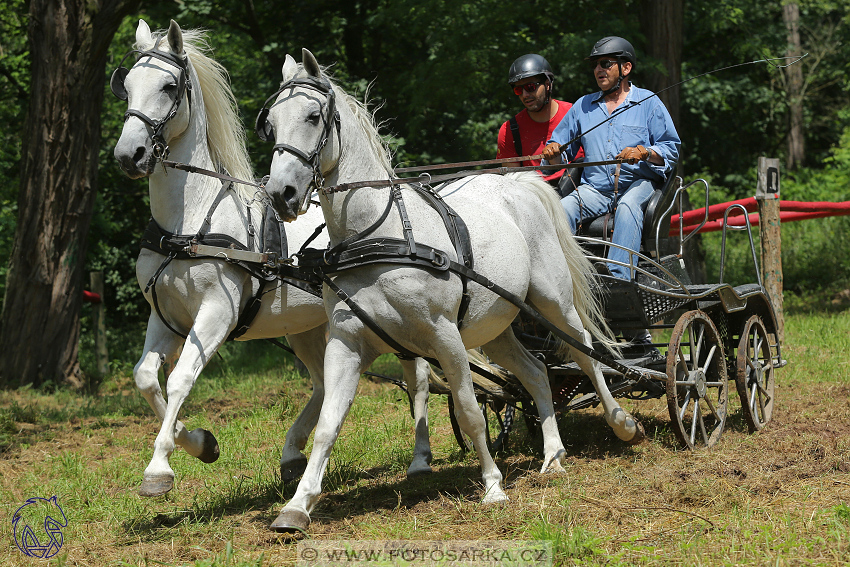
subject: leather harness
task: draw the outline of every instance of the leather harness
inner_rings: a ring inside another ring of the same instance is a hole
[[[238,266],[250,274],[258,283],[258,288],[238,317],[237,324],[226,340],[234,340],[242,336],[249,328],[261,308],[261,301],[268,284],[278,279],[320,297],[321,291],[304,281],[292,266],[282,266],[273,274],[258,263],[228,258],[222,255],[206,256],[195,254],[190,251],[193,245],[202,244],[229,250],[252,251],[255,247],[255,240],[259,240],[258,247],[282,258],[288,257],[288,244],[282,222],[271,207],[267,208],[259,239],[251,218],[251,208],[246,206],[248,234],[247,244],[243,244],[230,235],[206,232],[211,224],[211,217],[233,183],[223,184],[207,214],[198,232],[192,235],[180,235],[168,232],[160,227],[155,219],[151,219],[142,236],[141,247],[166,256],[145,287],[145,293],[150,291],[154,308],[161,321],[174,333],[185,339],[187,335],[174,328],[163,315],[157,298],[156,285],[158,278],[171,261],[175,259],[185,260],[203,257],[219,259]]]

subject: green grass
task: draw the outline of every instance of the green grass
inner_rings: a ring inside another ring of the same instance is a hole
[[[543,539],[551,541],[556,565],[845,565],[850,563],[850,462],[850,311],[793,313],[786,321],[788,367],[777,371],[777,409],[773,422],[759,434],[747,435],[736,397],[730,391],[730,421],[719,444],[711,450],[693,453],[678,450],[668,424],[665,400],[621,401],[647,425],[649,442],[631,448],[618,441],[595,408],[565,415],[559,422],[568,452],[564,475],[540,476],[540,440],[527,438],[522,418],[498,460],[510,501],[507,506],[482,507],[480,469],[473,453],[460,453],[451,434],[444,396],[433,396],[429,405],[435,473],[410,481],[404,475],[412,455],[413,426],[402,390],[365,379],[331,457],[324,482],[324,494],[313,514],[312,537],[319,539]],[[280,484],[278,467],[285,431],[310,394],[308,382],[268,344],[233,345],[200,376],[181,417],[189,428],[205,427],[217,435],[222,455],[214,464],[204,464],[178,449],[169,461],[177,476],[175,489],[160,499],[143,499],[135,494],[151,454],[158,424],[126,371],[106,377],[96,394],[26,389],[0,392],[0,492],[7,519],[28,497],[56,495],[69,520],[63,550],[49,565],[201,565],[205,566],[294,565],[296,543],[269,532],[266,527],[295,490],[295,483]],[[12,542],[10,523],[5,521],[8,538],[0,557],[0,566],[27,564]],[[381,357],[378,372],[399,376],[400,371],[393,357]]]

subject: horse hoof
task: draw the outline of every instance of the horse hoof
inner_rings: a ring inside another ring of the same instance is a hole
[[[412,478],[423,477],[427,475],[430,475],[433,471],[430,466],[426,465],[425,467],[417,468],[414,469],[413,467],[409,468],[406,474],[407,478]]]
[[[139,495],[143,497],[154,497],[161,496],[172,490],[174,483],[174,477],[167,475],[161,475],[144,479],[139,490]]]
[[[641,423],[635,420],[636,431],[632,439],[627,442],[630,445],[637,445],[643,442],[646,438],[645,430]]]
[[[500,490],[496,492],[492,490],[482,499],[482,504],[485,505],[506,504],[509,500],[508,496],[504,492]]]
[[[280,470],[282,481],[286,482],[294,480],[300,477],[306,469],[309,460],[303,455],[301,457],[293,461],[289,461],[285,463],[281,463]]]
[[[283,510],[269,527],[274,531],[280,533],[298,533],[307,534],[307,529],[310,523],[310,519],[307,514],[296,510]]]
[[[219,445],[214,435],[210,432],[204,429],[200,429],[200,431],[203,435],[203,446],[201,454],[197,457],[204,463],[213,463],[220,457]]]

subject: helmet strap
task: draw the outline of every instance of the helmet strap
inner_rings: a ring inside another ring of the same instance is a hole
[[[607,96],[614,93],[620,89],[622,82],[625,78],[622,72],[622,58],[617,58],[618,73],[619,75],[618,79],[615,85],[609,89],[603,91],[603,95]]]

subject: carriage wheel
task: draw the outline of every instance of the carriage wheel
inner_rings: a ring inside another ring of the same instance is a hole
[[[491,402],[484,402],[479,405],[485,420],[487,449],[492,453],[502,450],[506,444],[508,436],[513,426],[515,414],[515,407],[505,404],[500,410],[497,403]],[[466,452],[474,449],[472,441],[461,429],[455,415],[453,398],[451,394],[447,396],[450,421],[453,433],[461,451]],[[492,413],[493,419],[488,416]],[[491,438],[494,433],[495,439]]]
[[[741,399],[743,414],[751,433],[760,430],[771,420],[774,404],[774,392],[775,386],[773,357],[771,352],[768,334],[760,317],[754,314],[746,323],[739,342],[736,361],[736,386]]]
[[[674,327],[667,354],[667,401],[673,430],[684,448],[712,447],[719,439],[726,421],[728,399],[728,382],[724,350],[716,328],[705,312],[694,310],[683,314]]]

